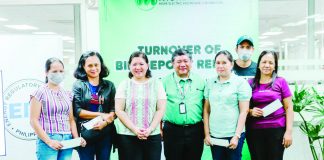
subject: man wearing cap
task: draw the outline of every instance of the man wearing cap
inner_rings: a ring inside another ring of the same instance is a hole
[[[247,80],[253,78],[254,78],[255,74],[256,74],[257,64],[251,60],[251,57],[253,53],[254,49],[253,41],[252,38],[246,35],[244,35],[238,38],[236,46],[236,51],[238,55],[238,59],[234,61],[234,63],[233,72],[237,75],[242,77]],[[243,144],[239,146],[238,145],[237,150],[240,154],[241,153],[243,148]],[[241,135],[241,137],[244,141],[245,137],[245,133],[244,131]],[[242,154],[241,155],[242,158]]]
[[[174,72],[167,76],[162,80],[167,96],[167,100],[166,111],[164,117],[163,135],[164,145],[164,153],[167,160],[200,160],[202,155],[204,143],[204,131],[202,119],[203,117],[204,91],[205,87],[205,80],[201,79],[201,75],[195,74],[191,72],[192,64],[192,58],[190,53],[186,50],[179,49],[174,52],[171,59],[174,70]]]
[[[233,70],[236,75],[241,76],[246,79],[254,78],[255,74],[256,74],[257,64],[251,60],[251,57],[253,53],[254,49],[253,41],[252,38],[246,35],[244,35],[238,38],[236,46],[236,51],[238,55],[238,59],[234,61],[234,65]]]

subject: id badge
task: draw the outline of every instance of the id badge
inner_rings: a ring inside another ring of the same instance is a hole
[[[179,105],[179,108],[180,114],[185,114],[186,112],[186,107],[185,103],[181,102]]]

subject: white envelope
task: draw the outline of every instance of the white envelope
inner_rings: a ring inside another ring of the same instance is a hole
[[[278,99],[274,101],[268,105],[263,108],[262,107],[263,113],[263,117],[265,117],[269,115],[277,110],[283,106],[279,99]]]
[[[103,120],[101,116],[97,116],[99,117],[94,118],[91,120],[85,123],[83,123],[83,126],[88,130],[92,129],[95,124]]]
[[[61,144],[64,146],[60,149],[67,149],[76,147],[80,146],[81,142],[81,138],[80,137],[78,138],[67,140],[61,141]]]
[[[229,145],[229,141],[225,139],[211,138],[210,137],[210,141],[212,145],[223,146],[224,147],[228,147]]]

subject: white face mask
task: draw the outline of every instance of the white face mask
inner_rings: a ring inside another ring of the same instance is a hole
[[[64,77],[64,73],[48,73],[47,78],[48,76],[48,81],[52,83],[57,85],[61,83],[63,81]]]
[[[250,60],[250,59],[252,55],[252,50],[244,49],[239,49],[238,51],[239,59],[243,60],[241,61],[246,61]]]

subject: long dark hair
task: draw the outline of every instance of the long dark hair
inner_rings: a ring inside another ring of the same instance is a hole
[[[48,72],[51,68],[51,64],[55,62],[58,62],[62,64],[62,65],[64,69],[64,64],[63,63],[60,59],[53,57],[48,59],[47,58],[45,65],[45,72]],[[48,82],[48,78],[46,75],[45,82],[46,84]]]
[[[266,50],[262,52],[261,53],[258,59],[257,65],[257,69],[255,77],[252,84],[252,89],[254,89],[260,85],[261,72],[259,68],[260,62],[263,56],[268,55],[266,54],[270,54],[273,55],[275,62],[275,69],[272,74],[272,80],[270,84],[268,85],[272,87],[273,87],[273,85],[278,75],[277,76],[278,72],[278,52],[267,50]]]
[[[87,80],[87,75],[83,67],[84,67],[86,59],[92,56],[97,56],[101,64],[101,72],[99,74],[99,79],[101,80],[109,75],[109,71],[105,64],[104,64],[103,60],[101,56],[98,52],[94,51],[88,51],[84,53],[83,53],[80,58],[78,64],[78,65],[74,73],[74,76],[76,79]]]
[[[133,59],[133,58],[138,57],[140,57],[144,59],[147,64],[149,64],[147,55],[143,52],[139,51],[136,51],[132,53],[129,58],[128,65],[128,67],[131,63]],[[149,68],[150,67],[148,67],[145,77],[148,78],[152,77],[151,72]],[[133,77],[133,73],[132,75],[131,70],[128,75],[129,78],[132,78]]]

